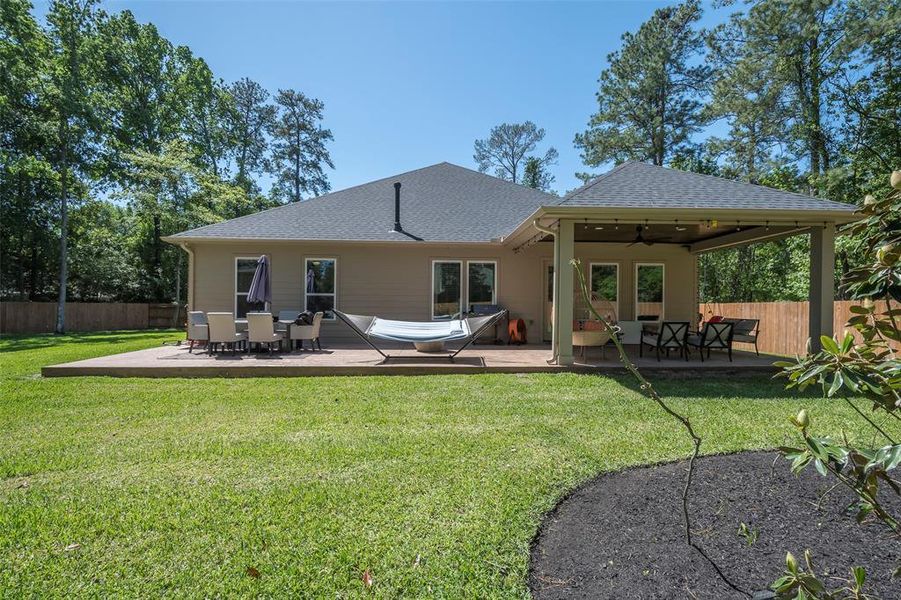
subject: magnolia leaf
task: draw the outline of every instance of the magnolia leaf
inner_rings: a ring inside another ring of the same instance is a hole
[[[829,336],[824,335],[820,337],[821,344],[823,349],[827,352],[834,355],[840,353],[839,347],[833,338]]]

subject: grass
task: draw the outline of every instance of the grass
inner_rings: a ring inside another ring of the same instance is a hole
[[[605,470],[686,457],[691,445],[679,428],[633,389],[628,379],[567,374],[341,378],[162,380],[93,378],[43,379],[36,375],[42,365],[150,346],[175,338],[176,334],[138,332],[60,337],[42,336],[0,339],[0,588],[15,596],[228,596],[525,597],[529,546],[543,515],[571,488]],[[842,402],[795,398],[767,377],[734,377],[659,380],[659,389],[694,420],[707,453],[776,446],[793,433],[785,418],[804,406],[811,407],[817,431],[837,433],[856,419]],[[360,579],[367,569],[374,580],[369,590]]]

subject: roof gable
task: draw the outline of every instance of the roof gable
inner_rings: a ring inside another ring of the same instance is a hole
[[[564,206],[586,206],[620,208],[705,209],[774,210],[842,210],[853,211],[856,207],[846,204],[734,180],[662,167],[635,161],[627,161],[585,185],[567,194],[557,205]]]
[[[411,242],[417,238],[429,242],[487,242],[504,236],[542,205],[551,205],[559,201],[558,197],[452,164],[444,162],[435,165],[327,194],[313,199],[281,206],[254,214],[206,226],[171,236],[174,241],[180,238],[302,240],[333,240]],[[407,235],[394,232],[394,182],[401,182],[401,224]]]

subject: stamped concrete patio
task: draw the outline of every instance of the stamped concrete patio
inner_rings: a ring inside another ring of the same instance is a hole
[[[385,363],[377,352],[365,346],[328,347],[321,351],[257,353],[218,353],[211,356],[203,348],[189,353],[187,345],[181,344],[118,354],[44,367],[41,374],[46,377],[85,376],[146,377],[244,377],[362,375],[407,375],[473,373],[596,372],[622,370],[614,347],[607,347],[604,359],[599,348],[589,348],[585,356],[576,353],[575,364],[569,367],[548,364],[551,353],[549,345],[500,346],[490,345],[475,345],[465,350],[451,362],[443,355],[424,354],[406,348],[392,349],[388,353],[395,357]],[[678,372],[747,371],[773,372],[772,362],[779,358],[771,355],[756,356],[753,352],[734,351],[732,363],[723,352],[713,353],[712,358],[702,363],[696,353],[689,361],[675,357],[656,361],[652,351],[639,359],[637,347],[629,346],[628,351],[637,366],[645,370],[662,370]]]

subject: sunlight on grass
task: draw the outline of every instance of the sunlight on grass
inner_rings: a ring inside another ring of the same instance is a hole
[[[529,545],[542,516],[565,492],[601,471],[685,457],[691,448],[682,431],[635,391],[627,379],[568,374],[181,380],[32,377],[42,365],[156,345],[178,333],[137,333],[3,340],[0,415],[0,559],[0,588],[17,595],[354,596],[366,594],[360,575],[368,568],[375,582],[369,593],[379,596],[525,597]],[[836,433],[854,420],[842,402],[792,398],[779,383],[759,377],[660,379],[658,389],[693,418],[709,453],[776,446],[793,433],[785,418],[803,405],[812,407],[818,428]]]

